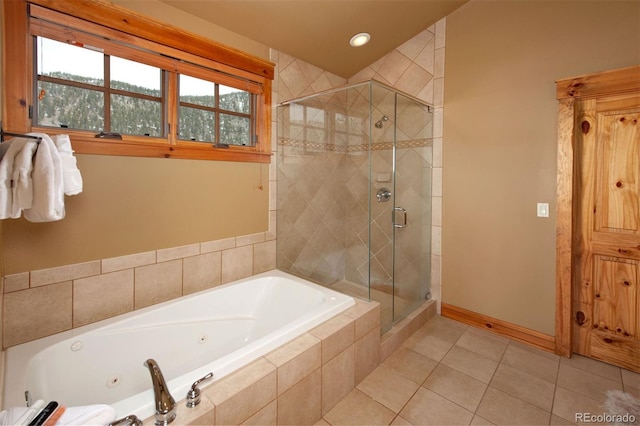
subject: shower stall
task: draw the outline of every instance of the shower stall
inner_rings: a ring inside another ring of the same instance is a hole
[[[382,332],[386,331],[430,296],[432,136],[433,110],[429,105],[376,81],[368,81],[285,102],[277,108],[277,268],[357,297],[378,301],[382,309]]]

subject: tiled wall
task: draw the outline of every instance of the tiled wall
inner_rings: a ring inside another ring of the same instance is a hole
[[[388,287],[391,283],[392,203],[379,203],[373,198],[370,208],[369,190],[373,195],[379,188],[386,187],[395,192],[396,204],[408,209],[410,229],[396,231],[396,265],[403,277],[402,282],[421,283],[420,288],[412,289],[412,295],[424,296],[429,280],[429,246],[421,243],[430,240],[431,203],[432,117],[424,106],[406,98],[397,100],[394,92],[381,85],[373,84],[373,95],[369,95],[371,86],[364,84],[279,109],[277,165],[279,239],[277,267],[329,285],[343,280],[362,285],[368,285],[370,272],[373,287]],[[373,127],[370,139],[369,97],[373,103],[373,121],[383,116],[388,117],[381,128]],[[394,168],[393,138],[397,140],[396,164]],[[369,238],[372,256],[369,268]],[[360,104],[364,105],[364,112],[357,109]],[[371,139],[371,147],[363,142]],[[314,116],[316,111],[322,111],[319,117]]]
[[[239,279],[270,270],[275,268],[275,233],[271,231],[173,248],[163,249],[89,262],[4,276],[3,324],[4,348],[74,328]]]
[[[281,102],[305,96],[353,83],[375,79],[435,106],[429,152],[419,154],[432,169],[430,238],[431,242],[430,277],[432,297],[437,300],[439,311],[441,288],[442,177],[443,110],[445,35],[446,23],[443,19],[354,76],[347,81],[312,65],[279,52],[272,52],[272,60],[277,63],[274,85],[274,106]],[[299,217],[283,217],[279,230],[292,243],[287,252],[277,260],[285,268],[293,266],[291,256],[300,257],[299,267],[303,269],[305,275],[322,282],[330,282],[342,272],[338,263],[329,262],[328,256],[320,254],[332,251],[331,246],[337,244],[337,233],[349,231],[349,226],[354,223],[361,223],[362,209],[352,203],[351,216],[342,228],[336,225],[331,214],[332,204],[324,205],[326,213],[320,216],[305,212],[307,206],[299,206]],[[315,192],[309,199],[326,200],[326,190],[333,190],[333,199],[343,203],[350,193],[367,194],[366,183],[368,179],[355,178],[352,173],[360,168],[367,156],[345,155],[327,152],[324,156],[317,155],[305,164],[294,156],[287,155],[286,161],[300,163],[289,170],[298,170],[292,175],[277,181],[281,191],[290,191],[289,183],[303,173],[307,174]],[[285,149],[287,154],[306,153],[313,156],[313,147],[302,148],[275,144],[284,137],[277,134],[277,124],[274,120],[272,142],[274,151],[279,159]],[[347,251],[347,261],[360,265],[367,255],[362,249],[364,236],[356,238],[361,241]],[[302,241],[300,227],[317,226],[313,230],[314,240]],[[346,173],[343,177],[333,174],[339,161],[347,161],[347,165],[341,164]],[[287,194],[279,194],[281,202],[286,203]],[[350,140],[346,142],[350,150],[356,143]],[[354,282],[359,282],[357,274],[348,278]],[[342,182],[347,191],[338,188],[338,182]],[[326,251],[318,250],[318,245],[322,245]],[[272,162],[272,177],[276,173]],[[334,223],[332,230],[327,223]],[[273,118],[278,119],[274,109]],[[380,270],[380,275],[384,277],[384,271]],[[303,272],[294,268],[293,272]]]

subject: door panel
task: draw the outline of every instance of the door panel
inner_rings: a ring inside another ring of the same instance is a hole
[[[627,337],[637,337],[637,326],[636,322],[637,314],[637,308],[636,304],[638,283],[638,262],[604,257],[596,256],[594,272],[596,278],[594,289],[595,294],[594,305],[594,329],[617,334]]]
[[[573,302],[574,306],[574,351],[579,353],[640,372],[639,312],[640,308],[639,288],[640,238],[640,127],[640,96],[628,95],[576,102],[575,140],[576,144],[576,199],[578,204],[575,209]]]
[[[640,182],[639,178],[638,159],[640,155],[637,130],[640,113],[620,112],[598,112],[597,117],[597,126],[598,156],[601,160],[597,162],[597,175],[600,180],[596,185],[597,198],[596,203],[598,207],[596,214],[596,232],[619,232],[638,235],[639,211],[638,195]]]

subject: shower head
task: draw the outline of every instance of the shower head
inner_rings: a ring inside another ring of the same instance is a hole
[[[384,122],[388,121],[388,117],[385,115],[383,115],[381,119],[377,121],[374,125],[375,125],[375,127],[379,129],[383,127],[383,122]]]

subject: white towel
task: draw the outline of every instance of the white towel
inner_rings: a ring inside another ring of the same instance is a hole
[[[33,197],[32,208],[24,210],[24,217],[28,220],[34,222],[45,222],[59,220],[65,217],[64,192],[62,177],[62,168],[60,156],[54,143],[48,135],[41,133],[31,133],[42,138],[35,155],[32,175],[33,189]]]
[[[24,209],[28,209],[32,207],[33,193],[32,177],[33,165],[33,157],[36,151],[38,145],[35,139],[28,139],[24,146],[16,156],[14,161],[13,172],[12,202],[11,217],[16,218],[20,217],[21,213]]]
[[[12,190],[13,184],[13,176],[14,164],[16,157],[29,140],[26,138],[16,138],[3,142],[2,145],[8,146],[5,153],[0,161],[0,219],[13,218],[12,212],[13,206],[13,194]]]
[[[61,417],[57,420],[56,425],[93,426],[103,426],[112,422],[116,417],[116,412],[114,408],[108,405],[102,404],[72,407],[67,407]],[[0,425],[7,426],[25,425],[36,416],[43,407],[42,405],[25,421],[17,421],[22,419],[22,415],[29,409],[26,407],[12,407],[7,410],[0,412]]]
[[[25,424],[22,421],[18,422],[22,417],[28,408],[26,407],[13,407],[0,412],[0,425],[5,426],[12,426]]]
[[[38,413],[45,407],[45,402],[42,400],[37,400],[29,407],[23,406],[10,408],[4,411],[0,412],[0,424],[3,426],[12,426],[25,425],[29,424],[31,420],[35,418]]]
[[[76,159],[73,155],[70,139],[68,135],[63,134],[54,136],[55,143],[61,158],[63,174],[64,193],[69,196],[81,193],[83,189],[83,182],[82,177],[76,163]]]
[[[68,407],[56,424],[59,425],[98,425],[103,426],[111,422],[116,419],[116,412],[114,408],[108,405],[102,404],[98,404],[94,405],[73,407]]]

